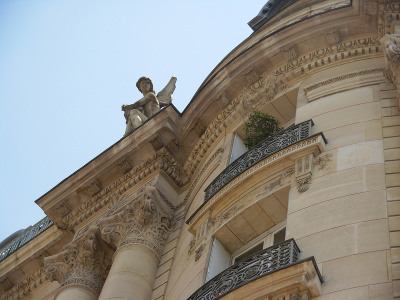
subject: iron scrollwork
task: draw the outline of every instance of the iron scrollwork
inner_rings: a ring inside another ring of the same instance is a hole
[[[266,139],[246,152],[227,167],[223,172],[219,174],[205,190],[205,202],[211,198],[228,183],[236,177],[264,159],[277,152],[298,142],[311,136],[311,126],[313,125],[312,120],[308,120],[299,124],[290,126],[290,127]]]
[[[265,249],[242,261],[230,267],[209,281],[188,298],[188,300],[212,300],[221,298],[234,290],[255,280],[289,266],[297,261],[299,256],[300,251],[293,238],[281,243]]]

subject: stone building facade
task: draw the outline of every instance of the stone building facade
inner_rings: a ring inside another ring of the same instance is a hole
[[[145,300],[224,299],[321,299],[400,299],[400,111],[400,2],[384,0],[291,0],[287,1],[269,1],[249,24],[255,31],[222,60],[204,81],[183,113],[169,105],[52,189],[36,202],[48,216],[26,231],[16,233],[0,245],[0,299],[57,299],[136,299]],[[255,109],[271,114],[281,121],[284,130],[248,151],[242,144],[244,123]]]

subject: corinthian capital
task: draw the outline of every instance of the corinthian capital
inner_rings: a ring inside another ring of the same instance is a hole
[[[99,221],[98,227],[100,226],[102,238],[109,243],[112,247],[117,248],[129,244],[141,244],[151,249],[160,257],[169,233],[174,228],[173,216],[173,212],[160,197],[156,188],[148,186],[143,189],[139,197],[135,199],[129,199],[126,204],[116,204],[117,209]]]
[[[111,256],[112,250],[101,238],[100,231],[97,226],[91,226],[80,239],[73,241],[64,247],[61,253],[48,257],[44,257],[44,265],[47,276],[53,281],[57,280],[62,286],[70,285],[74,284],[83,285],[93,290],[96,294],[100,294],[101,289],[108,273],[111,263]]]
[[[386,76],[397,89],[398,100],[398,104],[400,104],[400,35],[396,34],[387,34],[379,40],[382,46],[384,54],[386,69]]]

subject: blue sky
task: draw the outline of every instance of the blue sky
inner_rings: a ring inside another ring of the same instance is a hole
[[[135,86],[137,79],[144,75],[152,78],[156,92],[163,88],[172,75],[178,78],[173,103],[182,112],[202,82],[212,70],[231,50],[253,32],[247,24],[259,11],[267,0],[161,1],[111,0],[0,0],[0,119],[1,153],[0,178],[1,199],[0,214],[0,241],[17,230],[33,225],[45,216],[43,212],[34,201],[76,170],[121,138],[125,129],[125,121],[120,108],[122,104],[131,104],[141,97]]]

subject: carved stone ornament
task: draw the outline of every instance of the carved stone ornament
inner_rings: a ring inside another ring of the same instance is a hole
[[[268,73],[264,73],[259,80],[256,81],[247,88],[242,93],[239,97],[240,100],[242,100],[243,106],[247,112],[251,112],[255,110],[257,106],[261,103],[271,101],[275,96],[277,92],[276,85],[276,81],[277,81],[276,77]]]
[[[307,155],[296,160],[295,164],[296,176],[296,180],[299,194],[300,193],[302,193],[308,190],[310,186],[312,178],[314,162],[314,155],[315,154],[311,153]]]
[[[338,29],[336,28],[335,28],[328,30],[326,33],[326,37],[328,44],[332,46],[333,45],[339,44],[341,41],[340,37],[340,33]]]
[[[83,285],[93,290],[96,294],[100,294],[103,285],[111,265],[111,257],[112,249],[101,239],[99,227],[95,226],[91,226],[81,238],[77,240],[73,240],[70,244],[66,245],[61,253],[48,257],[44,258],[45,272],[51,281],[58,281],[61,285],[61,287],[69,285]]]
[[[326,154],[322,156],[320,156],[314,161],[314,165],[318,165],[320,167],[317,169],[322,170],[327,166],[330,161],[332,161],[332,154]]]
[[[132,166],[127,158],[125,158],[119,163],[118,164],[119,168],[120,167],[124,174],[128,172],[132,169]]]
[[[385,75],[390,82],[397,88],[398,102],[400,101],[400,35],[394,34],[386,34],[380,41],[384,52],[385,64],[386,68]]]
[[[63,217],[69,214],[71,211],[65,203],[66,202],[64,202],[60,204],[56,209],[59,214]]]
[[[111,215],[100,220],[98,225],[101,229],[102,238],[110,244],[114,248],[118,248],[130,244],[140,244],[146,246],[151,249],[160,257],[161,257],[165,242],[170,232],[174,228],[173,211],[162,201],[155,187],[146,186],[141,196],[122,206],[122,208],[116,211]]]
[[[88,187],[86,187],[90,194],[94,195],[101,191],[102,187],[99,181],[97,179],[93,181],[86,186]]]
[[[391,34],[394,33],[393,22],[397,20],[399,20],[400,14],[400,2],[396,2],[392,0],[380,0],[379,6],[378,19],[378,37],[381,38],[387,34]]]
[[[198,261],[201,257],[203,253],[205,248],[205,244],[201,244],[198,249],[195,250],[195,261]]]
[[[231,99],[228,98],[225,92],[224,92],[218,96],[216,100],[219,106],[223,109],[231,102]]]
[[[283,53],[287,61],[289,62],[298,58],[298,55],[295,46],[291,46],[283,49]]]

